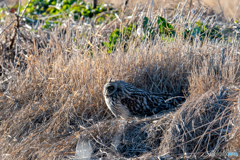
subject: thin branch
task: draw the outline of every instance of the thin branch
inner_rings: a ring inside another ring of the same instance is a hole
[[[29,5],[31,1],[32,0],[29,0],[28,4],[26,5],[22,13],[21,17],[22,17],[26,10],[26,9]]]
[[[9,10],[10,10],[8,5],[7,4],[5,0],[2,1],[4,2],[8,9]],[[11,19],[12,17],[12,15],[10,14]]]
[[[2,32],[1,31],[0,36],[7,28],[11,26],[11,24],[15,22],[16,20],[16,19],[12,21],[8,26],[4,28]]]
[[[20,12],[21,0],[19,0],[18,12],[18,16]]]

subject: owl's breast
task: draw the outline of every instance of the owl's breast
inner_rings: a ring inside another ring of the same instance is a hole
[[[110,97],[105,97],[105,101],[109,109],[113,108],[111,107],[115,105],[114,100]]]
[[[116,117],[117,117],[116,113],[115,109],[116,111],[116,106],[114,105],[116,105],[114,100],[110,97],[106,97],[105,95],[105,100],[106,104],[109,109],[114,115]]]
[[[112,97],[105,97],[105,101],[107,105],[107,106],[112,113],[113,113],[115,117],[121,117],[125,119],[130,117],[128,116],[132,115],[131,114],[130,115],[129,110],[126,105],[123,105],[119,99],[115,99]]]

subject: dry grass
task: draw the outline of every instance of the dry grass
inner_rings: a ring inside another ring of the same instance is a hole
[[[154,8],[157,9],[163,9],[173,11],[175,10],[180,2],[183,3],[187,2],[186,6],[188,9],[192,9],[196,7],[198,7],[207,6],[213,10],[218,14],[220,14],[226,18],[232,18],[236,20],[239,20],[240,16],[239,12],[240,6],[239,0],[193,0],[154,0]],[[129,0],[128,4],[130,5],[128,6],[134,7],[136,3],[141,4],[143,5],[148,4],[152,1],[150,0]],[[124,4],[125,0],[100,0],[106,3],[112,3],[116,5],[117,6]],[[90,0],[86,0],[90,2],[92,1]]]
[[[134,42],[129,43],[129,49],[126,53],[121,46],[112,54],[106,54],[102,47],[98,47],[99,41],[103,39],[100,35],[93,33],[91,28],[68,22],[65,29],[59,27],[50,32],[39,30],[37,34],[24,30],[26,40],[20,36],[17,49],[19,54],[17,58],[21,64],[14,68],[11,64],[14,60],[16,41],[11,49],[11,38],[14,28],[9,28],[1,36],[1,60],[2,72],[0,111],[0,153],[3,159],[56,159],[73,158],[77,145],[84,145],[89,142],[91,147],[90,155],[94,158],[135,158],[140,157],[144,158],[157,157],[192,158],[196,157],[203,158],[208,158],[211,151],[219,152],[224,151],[239,151],[239,92],[239,44],[236,38],[232,38],[231,42],[221,41],[201,41],[196,38],[192,41],[186,40],[180,35],[171,43],[159,37],[149,42],[141,42],[140,38],[136,38]],[[186,93],[187,100],[177,109],[144,119],[136,119],[129,121],[114,118],[107,108],[102,95],[102,87],[109,77],[129,82],[142,89],[162,93]],[[176,21],[175,25],[183,26],[184,22]],[[95,26],[95,30],[98,34],[103,27],[99,29]],[[141,21],[142,15],[136,20]],[[89,54],[91,49],[93,55]]]
[[[196,7],[207,6],[211,8],[218,14],[222,15],[226,18],[232,18],[235,20],[239,20],[240,16],[239,10],[240,5],[239,0],[230,0],[232,1],[226,0],[187,0],[187,5],[188,9],[192,9]],[[175,10],[180,2],[185,4],[186,0],[154,0],[154,8],[157,9],[163,9],[173,11]],[[129,0],[128,5],[133,8],[137,3],[142,5],[149,4],[150,0]],[[126,1],[124,0],[99,0],[99,3],[103,2],[106,3],[111,3],[117,6],[123,5],[122,4]],[[10,5],[15,5],[13,4],[18,3],[18,0],[7,0],[6,2]],[[28,1],[26,0],[21,0],[21,3],[24,4]],[[92,3],[92,0],[85,0],[87,1]]]

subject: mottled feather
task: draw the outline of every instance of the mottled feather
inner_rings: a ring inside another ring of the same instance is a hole
[[[123,81],[118,80],[112,81],[111,79],[104,85],[103,94],[105,98],[105,101],[108,107],[115,116],[117,117],[119,116],[123,118],[135,117],[140,117],[149,116],[157,113],[161,111],[169,109],[175,107],[181,102],[184,100],[184,97],[177,97],[175,98],[170,96],[154,94],[135,87],[135,86],[132,85]]]

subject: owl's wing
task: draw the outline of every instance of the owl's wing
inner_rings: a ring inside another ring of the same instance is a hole
[[[128,97],[126,97],[122,99],[121,100],[122,105],[126,106],[129,111],[130,115],[133,116],[141,115],[143,112],[143,107],[140,101],[136,98]]]
[[[139,93],[132,94],[127,97],[122,98],[121,101],[122,105],[126,106],[129,110],[130,114],[133,116],[139,116],[152,115],[155,113],[160,112],[157,110],[161,109],[159,107],[159,100],[157,100],[151,99],[150,95],[147,93],[142,93],[144,92],[137,94]],[[163,103],[164,103],[164,100],[160,101]]]
[[[176,107],[180,102],[181,101],[182,103],[182,98],[178,97],[166,98],[168,97],[157,96],[142,92],[143,93],[136,93],[130,95],[130,96],[122,98],[121,101],[122,105],[126,106],[127,109],[128,107],[129,113],[133,116],[143,116],[148,115],[146,116],[152,115],[161,111]]]

